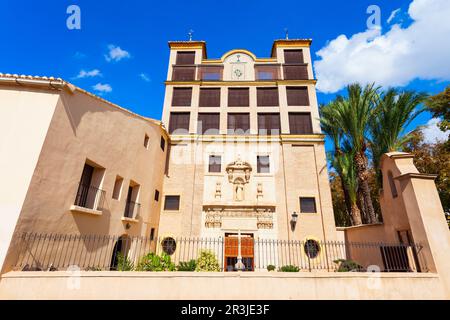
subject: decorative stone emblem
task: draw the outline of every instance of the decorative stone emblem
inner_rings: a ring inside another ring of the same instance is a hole
[[[245,185],[249,182],[250,178],[250,174],[252,170],[251,166],[247,162],[243,162],[238,156],[238,159],[230,164],[226,167],[226,171],[228,175],[228,181],[233,184],[234,200],[237,201],[243,201],[245,197]]]
[[[205,213],[205,228],[222,228],[222,217],[257,217],[257,225],[258,229],[273,229],[273,209],[260,209],[256,208],[251,210],[235,210],[229,211],[225,208],[219,208],[215,209],[209,208]]]
[[[216,182],[215,197],[216,199],[220,199],[221,197],[221,182]]]
[[[263,196],[263,188],[262,183],[258,183],[257,186],[257,199],[262,198]]]

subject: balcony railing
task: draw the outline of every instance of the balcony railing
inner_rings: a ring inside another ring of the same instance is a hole
[[[105,191],[91,185],[91,186],[80,183],[77,193],[74,205],[80,207],[96,210],[102,210],[104,202],[105,196]]]
[[[175,238],[169,237],[159,238],[101,235],[73,235],[27,233],[16,236],[11,261],[15,261],[12,269],[26,271],[35,270],[65,270],[70,267],[82,270],[121,270],[125,269],[119,263],[126,263],[132,269],[138,265],[142,257],[150,252],[158,254],[164,252],[169,255],[175,265],[197,259],[202,249],[214,253],[221,271],[235,271],[239,259],[244,265],[246,271],[265,271],[271,268],[278,270],[313,271],[336,272],[352,271],[361,272],[367,271],[396,272],[424,272],[428,270],[419,244],[367,243],[353,243],[333,241],[318,241],[312,240],[302,241],[241,238],[197,238],[187,237]],[[119,259],[120,254],[128,259]]]
[[[136,202],[131,201],[127,201],[126,204],[124,214],[125,217],[130,218],[136,218],[139,216],[141,204]]]

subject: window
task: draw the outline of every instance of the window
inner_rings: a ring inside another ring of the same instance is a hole
[[[391,192],[393,198],[394,198],[398,197],[398,193],[397,190],[393,176],[392,172],[390,171],[388,171],[388,179]]]
[[[172,134],[187,134],[189,131],[190,112],[171,112],[170,114],[169,127],[169,133]]]
[[[147,150],[149,146],[149,137],[146,133],[145,135],[144,142],[144,146]]]
[[[155,230],[155,228],[151,228],[150,235],[150,239],[151,241],[154,240]]]
[[[167,254],[167,255],[171,255],[175,253],[176,249],[176,240],[171,237],[167,237],[162,240],[161,244],[163,252]]]
[[[165,141],[164,137],[161,136],[160,146],[163,151],[165,150]]]
[[[228,88],[228,106],[231,107],[248,107],[249,105],[249,88]]]
[[[176,61],[176,65],[187,65],[194,64],[195,62],[195,52],[193,51],[179,51],[177,52]]]
[[[101,185],[103,181],[105,169],[99,166],[88,160],[86,160],[83,169],[78,187],[74,205],[80,207],[96,210],[101,210],[103,205],[104,197],[104,191],[100,189]]]
[[[257,65],[259,66],[255,66],[255,74],[256,80],[275,80],[279,79],[279,66],[271,65],[273,66],[267,65]]]
[[[164,210],[172,210],[177,211],[179,210],[180,200],[180,196],[178,195],[168,195],[166,196],[165,197]]]
[[[310,259],[314,259],[315,258],[319,255],[320,251],[320,244],[315,240],[309,239],[305,241],[304,248],[305,253]]]
[[[159,192],[156,188],[155,190],[154,199],[155,201],[159,201]]]
[[[180,87],[176,88],[173,88],[172,105],[173,106],[191,106],[192,92],[192,88],[190,87]]]
[[[262,113],[258,114],[258,133],[261,135],[276,135],[280,134],[280,115],[277,113]]]
[[[293,134],[312,134],[313,132],[312,128],[311,115],[310,113],[289,113],[289,119],[290,133]]]
[[[270,160],[269,156],[257,156],[257,173],[270,173]]]
[[[131,180],[130,179],[130,184],[128,189],[126,202],[125,206],[124,217],[131,218],[137,218],[139,214],[140,210],[140,203],[137,202],[139,197],[140,185],[135,182]]]
[[[198,120],[197,133],[200,134],[218,134],[219,132],[220,114],[218,113],[199,113],[198,116]]]
[[[257,88],[257,106],[279,106],[278,88],[276,87],[274,88]]]
[[[284,50],[284,59],[286,64],[300,64],[304,63],[303,52],[301,49],[298,49],[294,50]]]
[[[209,165],[208,172],[219,173],[221,172],[221,156],[215,155],[210,155],[209,158]]]
[[[283,66],[284,74],[284,79],[287,80],[305,80],[309,78],[308,73],[307,66],[305,65],[285,65]]]
[[[195,74],[196,68],[195,66],[191,67],[183,66],[173,66],[173,69],[172,80],[177,81],[191,81],[195,80]]]
[[[303,213],[316,213],[316,207],[315,198],[313,197],[300,197],[300,212]]]
[[[309,104],[308,89],[307,87],[288,87],[286,88],[287,98],[287,102],[288,106],[308,106]]]
[[[228,113],[227,129],[227,133],[229,134],[240,135],[249,134],[250,132],[250,114],[248,113]]]
[[[220,107],[220,88],[200,88],[199,108],[200,107]]]
[[[116,200],[119,200],[120,198],[121,191],[123,183],[123,178],[119,176],[116,176],[116,178],[114,186],[112,198]]]
[[[199,79],[205,81],[218,81],[222,80],[223,66],[201,66],[199,69]]]

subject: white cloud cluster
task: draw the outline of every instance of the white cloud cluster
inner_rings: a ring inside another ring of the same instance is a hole
[[[105,55],[105,57],[106,61],[110,62],[112,61],[117,62],[125,58],[129,58],[131,57],[128,51],[122,49],[118,46],[113,45],[109,45],[108,48],[109,51],[107,55]]]
[[[438,128],[438,124],[440,120],[436,118],[433,118],[428,121],[426,126],[422,129],[422,131],[424,138],[424,142],[432,144],[433,143],[446,141],[448,138],[450,134],[450,129],[445,132],[441,131],[439,127]]]
[[[148,75],[144,73],[140,73],[139,76],[142,80],[146,82],[150,82],[151,80]]]
[[[101,76],[101,74],[100,70],[96,69],[94,69],[89,71],[81,70],[79,73],[75,78],[79,79],[84,78],[92,77]]]
[[[93,89],[98,92],[101,93],[107,93],[112,91],[112,87],[108,84],[97,83],[97,84],[93,86]]]
[[[450,81],[450,0],[412,0],[408,10],[408,15],[413,21],[408,27],[404,28],[398,24],[393,24],[387,32],[383,34],[381,30],[372,29],[350,36],[340,35],[315,53],[322,59],[315,62],[314,67],[318,80],[317,89],[325,93],[334,93],[353,82],[368,83],[374,82],[378,85],[387,86],[403,86],[415,79]]]

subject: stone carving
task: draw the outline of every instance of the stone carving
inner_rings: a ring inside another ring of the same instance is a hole
[[[226,171],[228,175],[228,181],[233,184],[233,192],[235,201],[243,201],[245,197],[245,184],[249,183],[251,173],[252,169],[249,163],[242,161],[239,156],[238,159],[226,166]]]
[[[235,187],[235,201],[243,201],[244,199],[244,185],[242,181],[237,181],[234,183]]]
[[[209,208],[205,213],[205,227],[210,228],[222,228],[222,217],[257,217],[257,227],[260,229],[273,229],[273,209],[256,209],[244,211],[237,210],[229,211],[221,209],[215,209]]]

